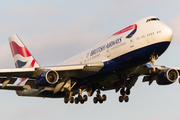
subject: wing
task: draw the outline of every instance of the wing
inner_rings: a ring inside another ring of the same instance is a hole
[[[173,83],[178,80],[180,72],[180,67],[174,67],[164,66],[160,66],[156,65],[155,67],[155,71],[153,71],[153,65],[149,64],[145,64],[135,69],[128,71],[125,72],[125,74],[126,76],[119,76],[124,74],[122,74],[114,75],[118,77],[110,77],[110,78],[112,82],[110,83],[103,84],[98,88],[103,88],[100,90],[115,90],[116,93],[117,91],[118,93],[119,89],[122,96],[126,93],[126,95],[129,95],[130,93],[130,89],[134,86],[137,81],[139,76],[143,76],[143,78],[142,82],[149,82],[149,85],[151,85],[153,81],[157,81],[155,82],[159,85],[168,85]],[[106,79],[108,79],[107,77]]]
[[[36,79],[40,76],[42,76],[42,74],[47,72],[48,71],[52,71],[56,72],[59,77],[58,79],[61,78],[66,78],[66,77],[78,79],[82,79],[89,76],[94,74],[96,73],[103,68],[104,64],[101,62],[97,63],[85,64],[73,65],[69,65],[49,67],[30,68],[23,68],[5,69],[0,69],[0,83],[4,84],[0,88],[1,89],[17,90],[26,88],[28,87],[22,86],[17,86],[19,87],[13,86],[7,86],[10,84],[14,84],[18,77],[19,78],[25,78]],[[26,84],[27,86],[27,83]]]
[[[155,67],[155,71],[153,71],[153,66],[150,64],[146,64],[140,67],[131,74],[134,75],[138,75],[136,74],[142,75],[144,76],[143,81],[144,82],[149,82],[149,85],[151,85],[151,84],[155,79],[157,83],[157,84],[162,85],[167,85],[173,83],[178,80],[180,72],[180,67],[176,67],[164,66],[160,66],[156,65]]]

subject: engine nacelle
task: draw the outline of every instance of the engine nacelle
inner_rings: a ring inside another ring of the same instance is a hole
[[[174,83],[176,80],[177,82],[177,80],[179,77],[179,72],[177,70],[173,69],[169,69],[161,73],[156,81],[158,85],[168,85]]]
[[[47,71],[41,74],[36,80],[37,85],[42,86],[44,86],[54,84],[58,81],[59,77],[58,73],[55,71],[51,70],[47,70]]]

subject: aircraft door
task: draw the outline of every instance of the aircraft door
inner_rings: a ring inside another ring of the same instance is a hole
[[[106,57],[109,58],[110,56],[109,48],[106,52]]]
[[[134,43],[133,39],[130,39],[130,48],[134,47]]]

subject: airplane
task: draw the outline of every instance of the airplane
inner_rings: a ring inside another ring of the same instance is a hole
[[[87,101],[89,97],[93,96],[94,92],[96,94],[92,101],[95,103],[102,103],[108,99],[105,94],[101,95],[101,91],[114,90],[120,93],[119,102],[128,102],[131,89],[135,84],[139,76],[144,76],[142,82],[149,82],[150,86],[154,80],[159,85],[168,85],[174,83],[179,78],[180,68],[176,67],[156,66],[155,62],[167,49],[171,42],[173,34],[172,30],[155,16],[150,16],[139,20],[125,27],[114,32],[105,38],[92,48],[59,64],[54,66],[41,67],[35,59],[30,53],[17,35],[15,34],[9,37],[9,42],[16,68],[8,69],[0,69],[0,82],[1,84],[0,89],[9,90],[15,90],[18,96],[38,97],[49,98],[64,98],[64,103],[68,103],[68,102],[77,104],[80,103],[82,104]],[[87,95],[82,95],[83,92],[87,92]],[[17,85],[13,84],[20,80]]]

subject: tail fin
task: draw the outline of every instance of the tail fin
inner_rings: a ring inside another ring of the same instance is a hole
[[[11,50],[14,60],[16,68],[27,68],[40,67],[40,65],[38,64],[30,53],[25,46],[21,41],[19,37],[15,34],[11,36],[7,39],[9,39],[9,43],[11,48]]]

